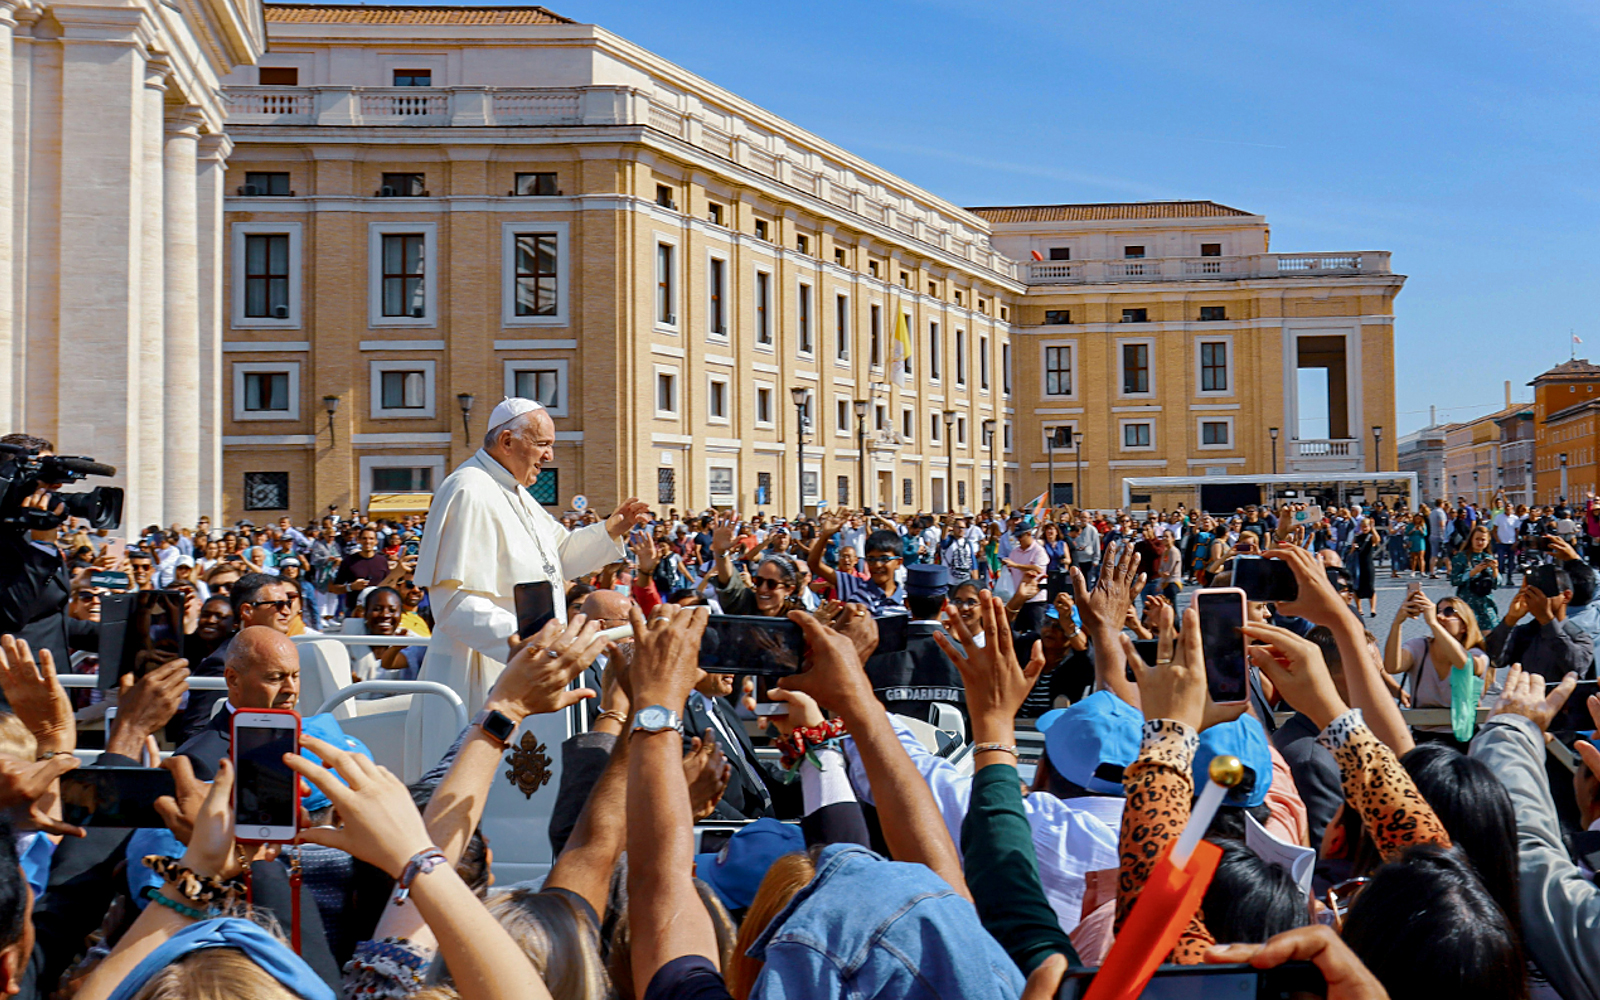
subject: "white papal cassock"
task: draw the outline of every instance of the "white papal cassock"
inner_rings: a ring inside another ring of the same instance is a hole
[[[443,481],[430,506],[415,574],[415,583],[428,589],[435,625],[419,679],[444,683],[461,695],[471,717],[481,709],[508,656],[508,638],[517,631],[513,589],[517,583],[550,581],[555,589],[555,610],[561,621],[566,619],[565,580],[597,571],[625,556],[623,545],[609,536],[604,521],[570,532],[540,506],[497,460],[481,449]],[[407,744],[419,750],[423,761],[437,760],[459,732],[452,711],[441,698],[414,697],[407,721]]]

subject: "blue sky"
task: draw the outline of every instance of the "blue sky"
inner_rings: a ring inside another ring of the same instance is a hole
[[[1568,356],[1569,328],[1585,341],[1577,353],[1600,360],[1595,244],[1600,201],[1594,53],[1600,46],[1600,4],[1571,0],[1532,4],[1411,2],[1406,4],[963,2],[959,0],[882,0],[866,3],[700,0],[682,5],[615,0],[550,0],[551,10],[599,24],[946,198],[963,205],[1208,198],[1267,216],[1274,251],[1388,250],[1408,282],[1395,303],[1397,410],[1402,434],[1427,423],[1429,404],[1439,406],[1441,422],[1469,418],[1499,407],[1507,378],[1520,399],[1532,398],[1527,380]]]

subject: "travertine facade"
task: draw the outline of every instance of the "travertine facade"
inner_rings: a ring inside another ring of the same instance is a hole
[[[219,78],[254,61],[266,43],[260,5],[254,0],[204,0],[174,5],[138,0],[118,4],[0,0],[0,134],[9,137],[14,155],[0,158],[0,433],[19,430],[53,439],[64,452],[90,455],[120,468],[116,483],[127,488],[125,524],[188,522],[221,508],[219,400],[221,327],[215,305],[221,266],[222,165],[229,151]]]
[[[933,510],[987,506],[994,471],[1003,501],[1023,502],[1046,489],[1043,425],[1071,424],[1084,433],[1084,501],[1098,507],[1120,502],[1120,476],[1226,468],[1230,474],[1270,469],[1266,425],[1280,426],[1283,469],[1353,471],[1372,467],[1370,427],[1393,428],[1392,300],[1401,283],[1382,254],[1269,255],[1263,218],[1208,203],[967,210],[949,203],[595,26],[577,24],[538,8],[266,7],[272,52],[228,80],[234,151],[227,180],[226,517],[284,508],[296,517],[364,503],[373,492],[431,488],[478,445],[486,412],[504,393],[540,394],[552,404],[559,436],[554,474],[536,493],[561,508],[580,492],[602,507],[631,492],[659,505],[793,512],[799,502]],[[1330,439],[1295,441],[1294,367],[1325,366],[1341,378]],[[1142,392],[1116,393],[1121,350],[1134,339],[1149,348]],[[902,316],[910,333],[912,373],[904,387],[892,382],[891,341]],[[1053,392],[1045,351],[1070,346],[1070,389]],[[793,390],[802,391],[808,416],[802,463]],[[1071,451],[1058,455],[1057,496],[1071,483]],[[1147,308],[1145,323],[1122,325],[1122,309]],[[1225,308],[1225,319],[1199,321],[1199,306]],[[1133,243],[1145,247],[1138,274],[1127,268]],[[1384,467],[1393,468],[1393,433],[1384,437]],[[1048,259],[1070,244],[1071,263]]]

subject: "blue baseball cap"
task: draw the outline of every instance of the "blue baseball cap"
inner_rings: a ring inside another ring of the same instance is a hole
[[[1141,739],[1142,713],[1109,691],[1101,690],[1069,707],[1048,712],[1038,718],[1036,728],[1045,735],[1049,765],[1062,778],[1093,793],[1112,796],[1124,796],[1123,771],[1137,759]]]
[[[331,714],[321,714],[303,718],[302,723],[302,733],[312,736],[347,752],[360,754],[371,760],[375,760],[371,751],[361,740],[345,733]],[[309,813],[329,806],[330,800],[321,790],[307,783],[309,790],[300,802]],[[322,763],[319,757],[310,750],[301,749],[302,756],[315,763]],[[348,786],[347,781],[335,771],[335,776]]]
[[[1231,722],[1213,726],[1200,733],[1198,748],[1193,759],[1192,773],[1197,793],[1209,779],[1208,772],[1210,761],[1216,756],[1226,754],[1236,756],[1247,769],[1247,781],[1229,792],[1223,803],[1230,806],[1254,807],[1263,803],[1271,786],[1273,764],[1264,728],[1255,717],[1246,714]]]
[[[916,564],[906,568],[905,590],[909,597],[928,597],[943,596],[949,591],[950,579],[948,568],[941,564]]]
[[[798,826],[786,824],[771,818],[760,818],[734,833],[719,852],[695,855],[695,875],[710,885],[730,910],[744,910],[750,906],[763,879],[774,862],[786,854],[802,852],[806,849],[805,839]]]

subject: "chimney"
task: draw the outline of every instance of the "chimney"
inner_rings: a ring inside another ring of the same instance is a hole
[[[1510,380],[1506,380],[1504,383],[1505,406],[1508,410],[1512,405],[1512,385]]]
[[[1436,411],[1436,405],[1430,405],[1430,418],[1429,425],[1430,427],[1437,426]]]

